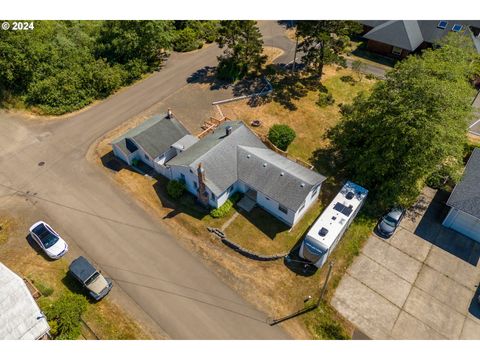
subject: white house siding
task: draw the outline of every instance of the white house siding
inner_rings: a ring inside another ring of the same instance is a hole
[[[196,196],[197,194],[197,188],[194,183],[195,182],[196,182],[198,186],[198,178],[196,174],[197,173],[194,173],[190,172],[190,168],[185,166],[175,166],[171,167],[171,179],[180,180],[182,179],[182,174],[184,175],[185,179],[185,184],[187,191],[188,191]]]
[[[306,212],[315,202],[318,198],[321,190],[321,184],[319,184],[317,189],[313,188],[307,196],[305,200],[305,206],[297,211],[297,212],[294,217],[293,225],[294,225],[303,217]]]
[[[287,215],[279,210],[279,203],[267,197],[263,194],[257,191],[257,201],[258,205],[276,217],[290,226],[294,225],[295,212],[288,208]]]
[[[451,208],[448,214],[443,222],[443,225],[456,231],[480,243],[480,220],[466,213],[461,211],[454,208]]]
[[[127,164],[131,165],[129,156],[122,151],[116,144],[112,144],[113,152],[115,156],[121,159],[127,163]]]

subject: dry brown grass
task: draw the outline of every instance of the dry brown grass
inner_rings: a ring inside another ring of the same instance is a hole
[[[262,54],[267,56],[266,65],[271,64],[272,64],[274,60],[283,54],[285,52],[281,49],[276,47],[264,46],[263,48],[263,52]]]
[[[247,101],[240,101],[222,105],[222,111],[228,117],[234,119],[242,119],[249,125],[251,120],[258,119],[262,120],[262,126],[257,128],[251,128],[256,132],[263,135],[267,134],[270,127],[274,124],[287,124],[295,130],[297,137],[288,149],[289,154],[309,162],[313,152],[320,147],[324,147],[327,143],[323,137],[326,131],[339,121],[340,115],[338,104],[343,103],[351,103],[356,95],[362,91],[368,91],[376,81],[364,78],[353,85],[340,80],[342,76],[356,76],[350,69],[344,69],[337,71],[336,67],[326,66],[322,80],[323,85],[328,89],[335,99],[335,104],[322,108],[317,105],[318,91],[309,91],[305,97],[298,100],[292,100],[297,110],[290,110],[278,103],[273,101],[254,107],[249,106]]]
[[[10,235],[10,229],[14,226],[13,221],[13,219],[9,217],[3,217],[1,218],[0,219],[0,245],[1,245],[7,242]]]

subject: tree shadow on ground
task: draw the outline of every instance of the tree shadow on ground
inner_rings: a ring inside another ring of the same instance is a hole
[[[217,68],[212,66],[206,66],[200,69],[199,69],[192,74],[187,78],[187,83],[192,84],[206,84],[210,85],[210,90],[214,90],[227,89],[232,86],[232,83],[228,81],[218,79],[216,75]]]
[[[261,208],[257,206],[253,208],[250,212],[246,212],[238,207],[238,202],[234,206],[235,210],[240,213],[253,225],[270,239],[273,241],[278,234],[290,230],[289,226],[284,223],[273,216]]]
[[[278,103],[288,110],[292,111],[297,110],[297,106],[295,102],[306,96],[311,91],[321,91],[325,92],[326,88],[322,85],[318,76],[305,75],[305,73],[297,71],[292,73],[291,71],[281,70],[278,69],[275,74],[271,76],[270,81],[273,87],[273,91],[270,97],[271,101]]]
[[[200,204],[194,196],[186,191],[185,192],[180,199],[175,200],[170,198],[166,191],[168,179],[160,175],[155,177],[156,181],[153,187],[161,203],[163,208],[171,210],[167,214],[163,216],[163,219],[171,219],[182,213],[186,214],[198,220],[201,220],[211,213],[209,209]]]
[[[40,255],[46,260],[50,262],[54,262],[56,260],[51,258],[43,251],[43,250],[33,238],[31,234],[29,233],[25,238],[30,246]]]

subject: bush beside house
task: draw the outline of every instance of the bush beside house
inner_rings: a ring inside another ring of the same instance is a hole
[[[174,180],[170,180],[167,185],[167,192],[170,197],[174,199],[178,199],[184,194],[185,190],[185,185],[182,181]]]
[[[214,218],[221,218],[227,215],[235,203],[239,200],[241,195],[237,192],[232,195],[223,205],[218,208],[214,209],[210,212],[210,215]]]
[[[269,141],[273,143],[275,146],[284,151],[286,151],[289,145],[292,143],[296,136],[295,132],[292,128],[287,125],[281,124],[276,124],[271,127],[269,131],[268,136]]]

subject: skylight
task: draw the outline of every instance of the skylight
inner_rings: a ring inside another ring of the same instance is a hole
[[[463,27],[464,26],[460,24],[456,24],[452,27],[452,31],[457,32],[461,31]]]
[[[442,29],[446,29],[446,28],[448,24],[448,22],[446,21],[440,21],[437,26],[438,28]]]

